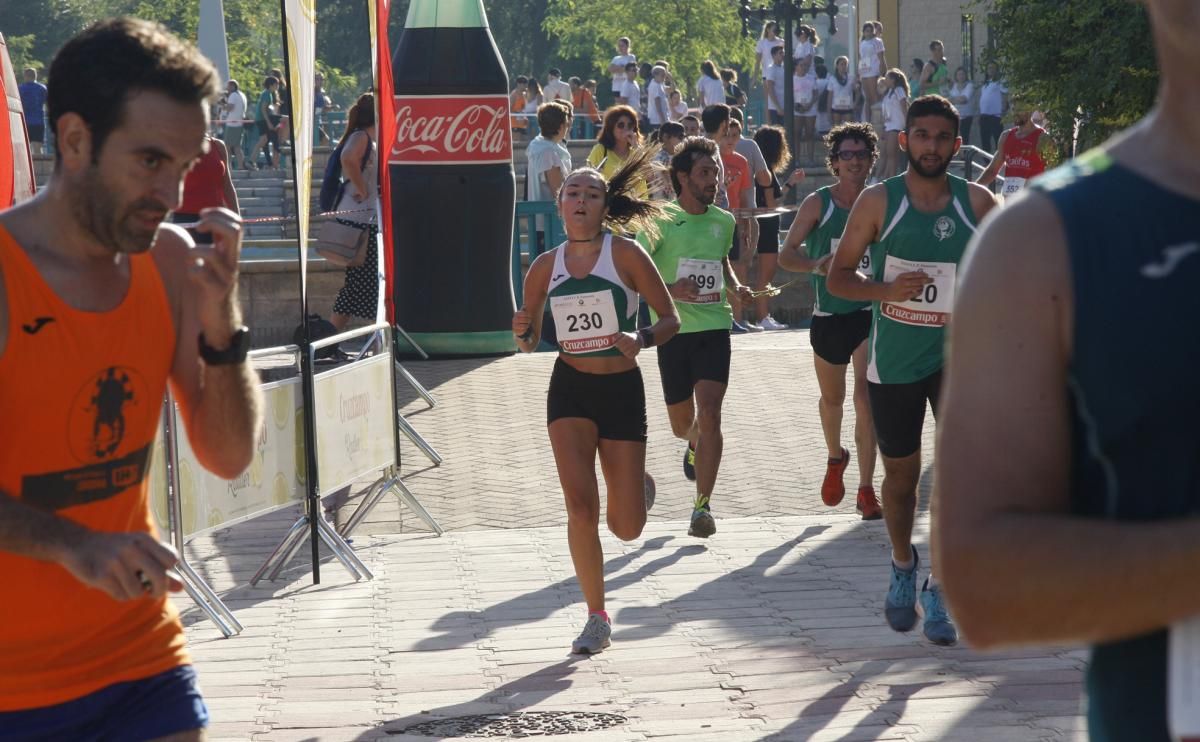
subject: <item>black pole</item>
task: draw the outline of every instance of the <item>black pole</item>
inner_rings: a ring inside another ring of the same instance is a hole
[[[823,7],[817,4],[819,0],[809,0],[810,5],[804,6],[805,0],[775,0],[773,9],[775,21],[783,25],[785,57],[784,66],[785,73],[783,118],[785,123],[787,141],[792,152],[798,152],[795,131],[795,119],[793,78],[795,70],[793,25],[804,16],[810,16],[815,20],[818,15],[827,15],[829,19],[829,33],[831,37],[837,33],[836,18],[839,12],[837,0],[827,0]],[[764,5],[755,10],[750,7],[750,0],[742,0],[738,12],[742,21],[742,36],[750,36],[749,18],[756,13],[761,21],[765,22],[767,10]]]
[[[320,574],[318,518],[322,517],[317,472],[315,432],[314,369],[312,365],[311,340],[308,322],[308,305],[306,271],[307,253],[300,249],[303,238],[298,231],[297,241],[301,314],[302,342],[300,348],[301,391],[303,404],[303,425],[307,492],[305,502],[306,511],[309,519],[313,584],[320,584]],[[299,101],[295,95],[295,86],[291,84],[289,47],[286,21],[287,14],[284,0],[279,0],[280,11],[284,74],[288,84],[289,113],[290,119],[289,136],[292,152],[291,160],[297,216],[301,213],[299,167],[294,124]]]

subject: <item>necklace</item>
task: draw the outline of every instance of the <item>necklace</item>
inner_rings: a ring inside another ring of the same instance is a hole
[[[589,238],[583,239],[574,239],[568,238],[567,242],[580,243],[589,243],[593,241],[597,237],[604,233],[599,231],[598,233]]]

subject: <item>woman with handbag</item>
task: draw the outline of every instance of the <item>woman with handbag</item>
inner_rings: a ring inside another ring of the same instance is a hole
[[[379,275],[377,247],[378,225],[377,221],[378,179],[375,114],[373,93],[363,93],[349,110],[340,159],[344,181],[335,211],[357,212],[337,217],[329,227],[323,225],[319,241],[338,226],[354,228],[360,232],[358,240],[365,238],[365,246],[359,245],[354,257],[347,262],[345,282],[333,305],[331,323],[341,332],[354,316],[373,322],[377,315],[379,288]]]

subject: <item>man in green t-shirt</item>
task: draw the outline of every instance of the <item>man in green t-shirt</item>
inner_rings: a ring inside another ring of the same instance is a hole
[[[864,190],[854,204],[827,276],[829,293],[852,301],[872,301],[872,322],[868,345],[868,395],[885,474],[882,486],[884,516],[892,546],[892,574],[884,612],[891,628],[906,632],[916,625],[918,553],[911,541],[921,466],[921,440],[927,401],[937,416],[946,325],[950,320],[959,265],[967,243],[979,222],[997,201],[987,189],[946,173],[961,144],[958,112],[946,98],[928,94],[911,103],[899,142],[908,157],[908,171]],[[920,594],[926,639],[947,646],[957,641],[957,631],[946,610],[941,591],[931,573]],[[868,277],[857,272],[869,247],[872,275]]]
[[[276,149],[272,155],[269,144],[274,128],[270,118],[277,113],[277,92],[279,80],[273,76],[267,76],[264,80],[264,88],[258,98],[255,108],[255,124],[259,137],[251,151],[250,162],[252,166],[256,163],[259,150],[263,149],[269,167],[277,168],[279,159],[278,144],[276,140]]]
[[[726,284],[744,298],[750,299],[750,289],[738,281],[728,256],[733,240],[734,218],[727,212],[712,205],[717,193],[719,156],[716,143],[700,137],[689,137],[680,145],[672,159],[669,172],[678,199],[667,207],[665,217],[658,222],[658,235],[638,237],[651,256],[676,303],[681,320],[680,333],[658,348],[657,356],[668,413],[674,435],[689,442],[684,461],[685,476],[696,481],[697,492],[688,534],[705,538],[716,532],[710,504],[723,448],[720,417],[729,375],[732,311],[726,295]]]

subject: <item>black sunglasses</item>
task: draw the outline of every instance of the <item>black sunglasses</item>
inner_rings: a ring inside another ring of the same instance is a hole
[[[834,154],[837,158],[843,161],[849,161],[855,158],[862,160],[868,159],[871,153],[867,150],[843,151],[840,150]]]

